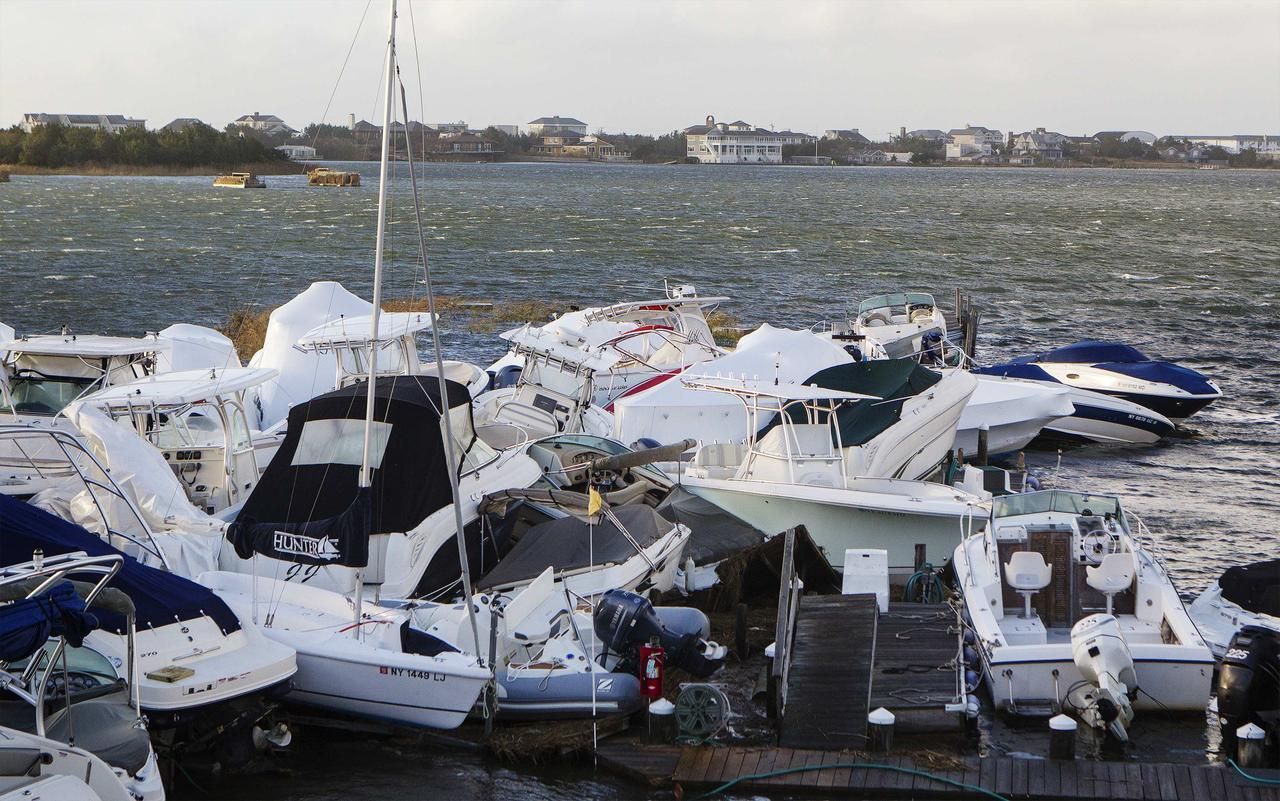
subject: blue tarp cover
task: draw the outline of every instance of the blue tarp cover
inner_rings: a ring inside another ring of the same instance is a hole
[[[1092,340],[1085,340],[1039,354],[1031,359],[1035,362],[1093,364],[1105,362],[1118,363],[1132,363],[1149,361],[1148,357],[1135,348],[1121,343]]]
[[[97,618],[86,611],[84,603],[68,580],[54,584],[36,597],[20,598],[11,603],[0,605],[0,660],[7,663],[27,658],[44,645],[50,636],[66,636],[71,646],[80,647],[85,635],[98,626]]]
[[[208,615],[227,633],[240,629],[239,620],[223,601],[207,588],[174,574],[146,566],[125,554],[123,567],[110,585],[125,592],[136,604],[138,628],[159,627]],[[10,565],[30,561],[34,550],[41,549],[46,556],[50,556],[82,551],[91,556],[114,555],[120,552],[83,528],[21,501],[0,494],[0,564]],[[120,633],[125,630],[124,617],[101,609],[95,613],[101,621],[102,628]]]

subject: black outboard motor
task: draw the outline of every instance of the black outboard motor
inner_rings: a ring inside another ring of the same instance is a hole
[[[611,650],[621,655],[626,664],[633,667],[638,664],[638,647],[657,637],[665,652],[665,663],[669,666],[680,668],[699,678],[709,677],[722,665],[722,659],[708,659],[704,654],[704,641],[695,633],[678,634],[667,629],[651,603],[642,596],[619,589],[613,589],[606,592],[597,605],[593,618],[593,627],[596,635]]]
[[[1218,713],[1224,730],[1234,732],[1236,728],[1252,722],[1274,733],[1280,718],[1280,632],[1261,626],[1248,625],[1241,628],[1234,636],[1223,658],[1217,681]]]
[[[925,365],[944,366],[943,336],[934,330],[922,336],[921,343],[920,364]]]

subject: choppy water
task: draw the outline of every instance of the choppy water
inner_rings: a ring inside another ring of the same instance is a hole
[[[1118,494],[1163,537],[1163,552],[1185,596],[1191,597],[1229,565],[1277,554],[1280,523],[1280,349],[1280,174],[1242,171],[728,168],[505,164],[428,166],[423,186],[429,255],[441,293],[505,302],[535,297],[589,305],[638,297],[660,289],[663,277],[695,283],[704,294],[730,295],[728,309],[748,324],[763,322],[801,326],[840,315],[881,290],[920,289],[946,298],[954,286],[967,289],[984,312],[978,359],[992,361],[1089,337],[1118,339],[1207,373],[1222,385],[1226,397],[1189,421],[1187,435],[1152,446],[1078,449],[1064,453],[1058,484]],[[214,190],[207,178],[15,177],[0,187],[0,320],[28,333],[52,330],[65,323],[82,332],[135,333],[181,321],[215,325],[239,304],[283,302],[315,279],[336,279],[367,297],[370,283],[377,165],[360,165],[366,186],[353,190],[308,188],[302,176],[269,177],[266,191]],[[401,165],[393,186],[387,295],[421,294],[408,182]],[[501,351],[494,337],[455,326],[444,339],[450,355],[480,361]],[[1031,454],[1032,465],[1051,466],[1055,453]],[[610,797],[614,790],[594,784],[596,796]],[[465,763],[476,776],[489,775],[479,764]]]

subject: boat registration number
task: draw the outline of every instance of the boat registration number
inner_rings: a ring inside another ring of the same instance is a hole
[[[441,682],[447,681],[446,675],[425,671],[415,669],[380,666],[379,670],[382,675],[388,675],[394,677],[402,677]]]

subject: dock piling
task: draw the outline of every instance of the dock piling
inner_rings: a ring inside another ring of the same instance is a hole
[[[869,751],[877,753],[888,753],[892,749],[894,725],[896,719],[893,713],[883,707],[879,707],[867,715],[867,726],[869,746]]]
[[[1249,723],[1236,729],[1237,747],[1236,761],[1242,768],[1267,768],[1266,730],[1253,723]]]
[[[1050,739],[1050,758],[1056,760],[1075,760],[1075,753],[1076,733],[1078,724],[1074,719],[1064,714],[1060,714],[1050,719],[1049,724],[1051,732]]]

